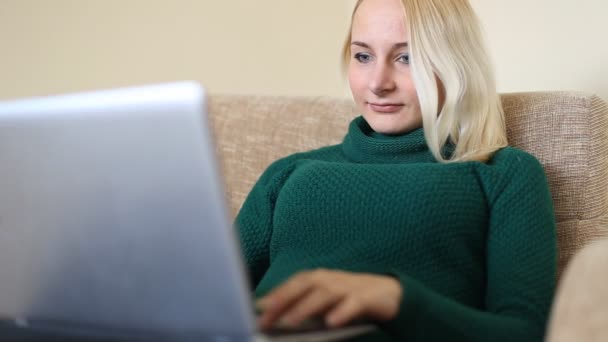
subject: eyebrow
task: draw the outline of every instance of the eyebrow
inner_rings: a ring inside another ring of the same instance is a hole
[[[354,45],[369,49],[371,49],[371,47],[367,44],[363,42],[358,41],[355,41],[351,42],[351,45]],[[401,42],[393,45],[393,49],[397,49],[404,48],[409,46],[408,42]]]

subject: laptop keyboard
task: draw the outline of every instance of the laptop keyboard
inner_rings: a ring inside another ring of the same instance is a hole
[[[280,324],[268,330],[264,331],[264,335],[272,336],[294,334],[329,330],[330,328],[327,326],[322,318],[314,318],[303,321],[300,325],[294,327],[290,326],[280,325]]]

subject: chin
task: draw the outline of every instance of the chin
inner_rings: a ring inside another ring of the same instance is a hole
[[[374,129],[375,132],[386,135],[399,135],[407,133],[409,130],[401,128],[391,128],[387,129]]]
[[[406,133],[417,128],[421,127],[421,125],[416,125],[410,122],[402,117],[398,115],[386,114],[369,114],[364,117],[368,123],[373,130],[378,133],[388,135],[398,135]]]

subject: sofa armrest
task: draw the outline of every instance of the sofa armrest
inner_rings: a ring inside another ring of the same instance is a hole
[[[608,341],[608,240],[599,240],[585,247],[572,259],[560,281],[554,302],[548,329],[547,342],[578,341]]]

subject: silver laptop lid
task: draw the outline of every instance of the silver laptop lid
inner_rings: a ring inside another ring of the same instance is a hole
[[[205,91],[193,81],[169,84],[5,102],[0,104],[0,318],[64,321],[138,330],[175,331],[193,333],[250,335],[255,331],[239,250],[229,222],[206,115]]]

